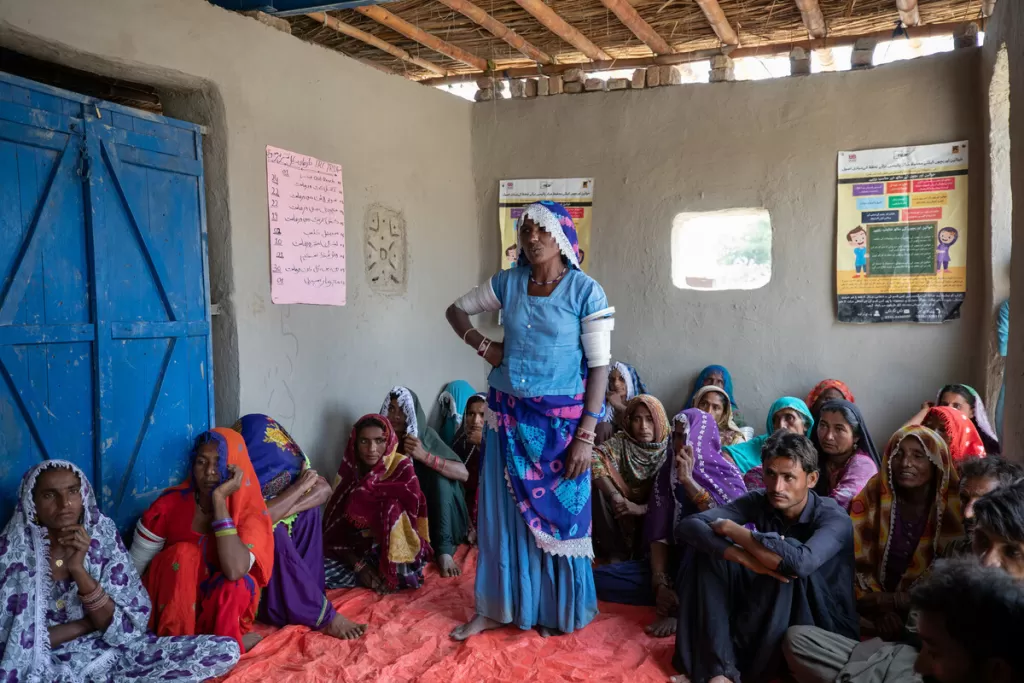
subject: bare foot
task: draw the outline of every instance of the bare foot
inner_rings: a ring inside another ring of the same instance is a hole
[[[253,632],[249,632],[243,636],[242,641],[243,651],[247,653],[253,649],[258,643],[262,641],[263,637],[257,633]]]
[[[454,640],[459,641],[463,641],[484,631],[499,628],[503,626],[503,624],[479,614],[476,614],[472,620],[456,628],[450,633],[450,637]]]
[[[709,681],[709,683],[733,683],[732,680],[724,676],[716,676]]]
[[[339,613],[337,613],[331,622],[323,632],[338,639],[347,640],[356,639],[365,634],[367,628],[367,624],[358,624],[350,620]]]
[[[461,575],[461,569],[450,554],[441,554],[436,560],[439,570],[440,576],[444,578],[449,578],[459,576]]]
[[[560,630],[544,626],[538,626],[537,629],[541,637],[546,638],[556,636],[565,635]]]
[[[669,680],[672,683],[691,683],[689,678],[685,675],[679,674],[680,675],[671,676]]]
[[[647,633],[657,638],[661,638],[668,637],[676,633],[678,621],[677,617],[661,617],[644,629]]]

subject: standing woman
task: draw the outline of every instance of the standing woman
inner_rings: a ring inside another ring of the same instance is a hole
[[[512,623],[523,630],[538,627],[542,635],[568,633],[587,625],[598,612],[592,569],[590,465],[596,426],[603,413],[614,314],[600,285],[579,269],[579,251],[574,223],[564,206],[546,200],[526,207],[518,223],[519,267],[502,271],[449,306],[446,315],[456,334],[494,367],[489,376],[488,412],[479,496],[479,557],[476,584],[476,616],[452,632],[453,639],[464,640],[483,631]],[[469,315],[502,310],[505,333],[504,342],[491,341],[471,326]]]

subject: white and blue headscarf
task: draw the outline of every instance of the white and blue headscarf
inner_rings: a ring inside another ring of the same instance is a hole
[[[523,211],[517,223],[518,265],[523,266],[528,264],[523,245],[518,244],[519,233],[524,221],[528,218],[535,222],[540,228],[554,237],[562,255],[568,262],[569,267],[581,270],[578,237],[574,222],[567,208],[556,202],[544,200],[528,205]]]

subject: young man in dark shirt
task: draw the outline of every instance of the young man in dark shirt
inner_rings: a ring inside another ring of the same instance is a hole
[[[818,626],[856,639],[858,633],[854,591],[853,526],[847,513],[832,499],[819,497],[813,490],[819,476],[816,450],[805,436],[779,431],[766,440],[762,450],[765,490],[752,492],[730,504],[692,516],[680,524],[679,535],[695,552],[682,564],[677,582],[680,596],[680,614],[674,665],[683,675],[672,680],[711,683],[755,682],[769,678],[781,665],[780,644],[788,626],[800,624]]]

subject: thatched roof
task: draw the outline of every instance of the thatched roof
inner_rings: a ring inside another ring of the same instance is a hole
[[[533,61],[467,17],[434,0],[400,0],[380,7],[434,36],[493,63],[495,70],[535,66]],[[736,33],[743,48],[796,42],[809,38],[796,0],[718,0],[718,4]],[[634,9],[678,54],[717,48],[722,44],[696,0],[630,0]],[[549,0],[548,6],[614,59],[652,57],[652,51],[599,0]],[[900,16],[896,0],[817,0],[831,39],[895,29]],[[289,17],[294,35],[419,80],[438,75],[341,33],[307,16]],[[583,53],[549,30],[513,0],[475,0],[475,4],[536,47],[555,58],[559,64],[590,61]],[[428,48],[354,10],[331,12],[331,16],[432,63],[455,75],[479,71]],[[918,7],[922,26],[970,21],[982,18],[982,0],[919,0]],[[913,38],[915,28],[907,29]]]

